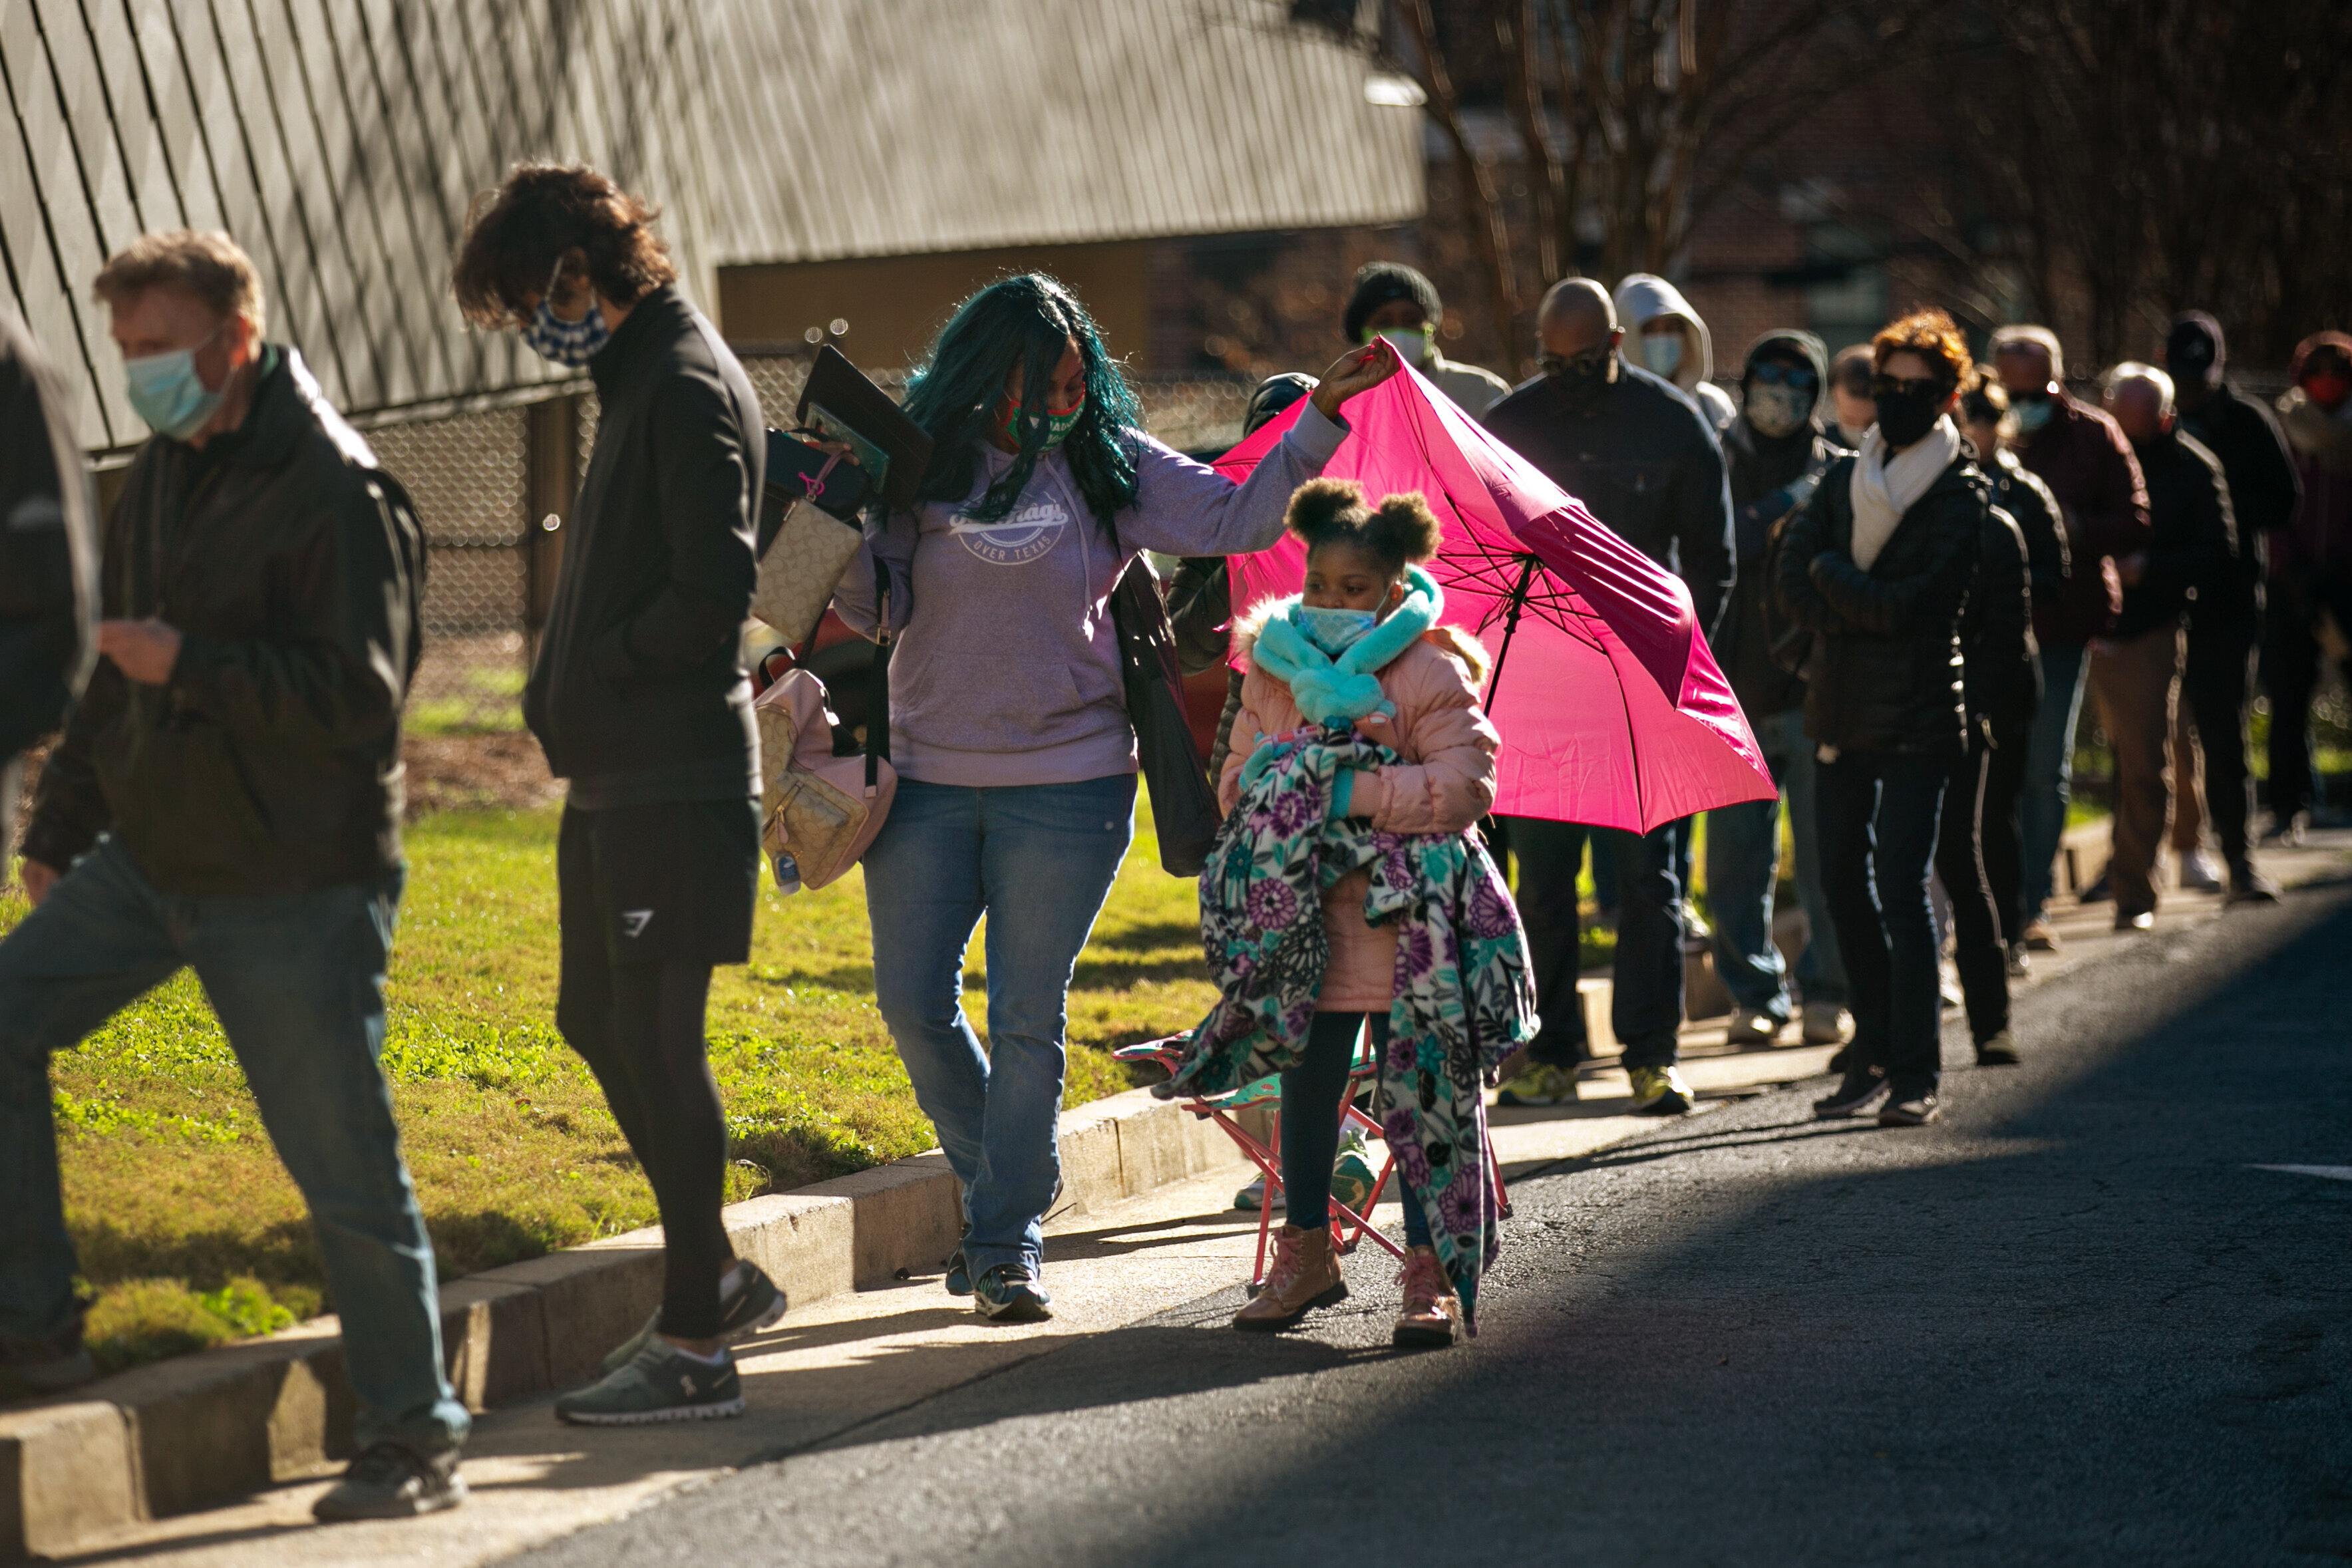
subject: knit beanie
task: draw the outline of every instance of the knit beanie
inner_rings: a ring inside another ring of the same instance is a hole
[[[1349,343],[1360,341],[1367,318],[1382,306],[1397,299],[1410,299],[1421,306],[1432,332],[1442,323],[1443,310],[1440,298],[1430,278],[1411,267],[1392,262],[1372,262],[1360,268],[1356,275],[1343,317],[1343,332]]]

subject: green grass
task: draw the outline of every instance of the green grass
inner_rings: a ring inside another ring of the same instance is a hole
[[[385,1057],[407,1155],[446,1278],[654,1223],[654,1200],[588,1072],[552,1028],[558,950],[553,861],[557,812],[447,811],[410,829],[411,879],[392,966]],[[117,1365],[259,1331],[331,1308],[301,1199],[278,1163],[241,1072],[193,977],[184,973],[121,1014],[52,1067],[68,1220],[99,1301],[89,1330],[101,1357]],[[793,1186],[921,1151],[934,1142],[874,1004],[862,883],[856,873],[823,892],[761,898],[751,964],[719,971],[709,1009],[711,1059],[734,1137],[730,1200]],[[1160,871],[1147,814],[1075,977],[1066,1103],[1082,1103],[1130,1085],[1109,1048],[1190,1027],[1214,998],[1200,954],[1193,883]],[[0,898],[0,930],[23,917],[23,904]],[[967,985],[982,986],[975,938]]]

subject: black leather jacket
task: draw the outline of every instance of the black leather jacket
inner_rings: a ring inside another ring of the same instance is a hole
[[[1905,514],[1866,572],[1853,560],[1850,485],[1855,456],[1842,457],[1826,471],[1811,501],[1792,517],[1779,559],[1778,590],[1787,614],[1816,633],[1806,666],[1806,734],[1817,742],[1848,751],[1958,753],[1966,747],[1967,726],[1960,620],[1976,580],[1990,499],[1990,484],[1963,451]]]
[[[43,774],[23,852],[60,870],[109,831],[137,868],[163,892],[194,896],[294,894],[377,878],[401,863],[401,711],[422,647],[417,617],[425,577],[423,537],[406,495],[329,403],[296,352],[271,345],[244,425],[198,449],[157,435],[142,446],[104,528],[102,611],[110,618],[159,617],[183,633],[181,653],[166,685],[133,684],[103,660]]]

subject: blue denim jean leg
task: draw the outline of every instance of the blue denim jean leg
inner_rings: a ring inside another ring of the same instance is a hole
[[[864,860],[877,1001],[918,1096],[962,1186],[970,1230],[963,1251],[974,1275],[1004,1262],[1040,1263],[1043,1223],[1058,1176],[1056,1129],[1064,1079],[1067,993],[1076,961],[1131,840],[1136,776],[1122,774],[1067,784],[979,789],[902,779],[888,819]],[[984,915],[989,1044],[984,1051],[961,1006],[964,952]]]
[[[1737,1005],[1787,1022],[1792,1011],[1785,962],[1771,936],[1779,862],[1780,805],[1777,798],[1714,810],[1708,813],[1706,861],[1717,969]],[[1796,976],[1804,1002],[1843,1004],[1847,997],[1844,971],[1821,885],[1813,805],[1817,767],[1813,745],[1803,733],[1801,710],[1753,719],[1752,727],[1776,781],[1788,797],[1790,831],[1794,843],[1794,879],[1811,935],[1798,962]]]
[[[384,982],[404,874],[298,894],[186,897],[158,891],[109,839],[101,839],[0,946],[0,1333],[53,1335],[70,1324],[75,1253],[63,1219],[47,1065],[53,1052],[72,1048],[121,1007],[184,967],[194,969],[238,1060],[277,1150],[309,1205],[343,1337],[346,1368],[359,1403],[354,1432],[361,1446],[389,1438],[432,1455],[462,1444],[470,1422],[444,1375],[434,1254],[403,1159],[389,1093],[379,1062],[384,1040]]]
[[[2073,743],[2085,683],[2088,650],[2085,644],[2048,643],[2040,647],[2044,695],[2032,722],[2020,802],[2023,914],[2028,921],[2038,917],[2054,891],[2053,863],[2063,838],[2070,794]]]

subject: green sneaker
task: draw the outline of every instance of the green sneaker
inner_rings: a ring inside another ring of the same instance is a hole
[[[1361,1217],[1372,1197],[1377,1177],[1369,1161],[1369,1148],[1362,1129],[1351,1126],[1344,1136],[1332,1173],[1329,1189],[1329,1197]]]
[[[722,1343],[733,1343],[772,1326],[785,1313],[788,1304],[784,1291],[754,1264],[739,1259],[730,1275],[734,1286],[730,1291],[722,1283],[720,1338]],[[610,1375],[629,1364],[657,1334],[660,1312],[657,1308],[637,1333],[603,1358],[600,1373]]]
[[[1548,1106],[1577,1103],[1578,1084],[1572,1070],[1547,1064],[1531,1064],[1526,1071],[1502,1083],[1497,1097],[1497,1106]]]
[[[1236,1210],[1255,1214],[1263,1211],[1267,1179],[1262,1175],[1236,1191],[1234,1206]],[[1277,1190],[1273,1198],[1273,1212],[1283,1213],[1286,1211],[1286,1197]]]
[[[690,1355],[656,1335],[626,1364],[589,1387],[559,1398],[554,1409],[561,1419],[575,1424],[598,1426],[632,1425],[733,1417],[742,1415],[746,1406],[733,1357],[722,1349],[716,1363]]]
[[[1633,1114],[1675,1115],[1687,1113],[1695,1103],[1696,1096],[1675,1065],[1662,1068],[1635,1068],[1629,1071]]]

